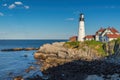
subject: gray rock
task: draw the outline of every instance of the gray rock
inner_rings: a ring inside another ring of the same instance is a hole
[[[67,54],[66,52],[59,51],[58,53],[58,57],[62,58],[66,58]]]

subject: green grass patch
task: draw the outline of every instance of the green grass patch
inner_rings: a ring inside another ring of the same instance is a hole
[[[116,41],[115,39],[115,42],[116,44],[120,44],[120,39],[119,37]]]
[[[66,42],[64,45],[65,47],[70,48],[83,49],[83,51],[84,51],[88,50],[84,47],[87,46],[92,49],[97,51],[98,54],[103,56],[107,56],[107,55],[104,50],[103,47],[103,43],[98,41],[93,40],[91,41],[87,41],[81,42],[75,41],[77,42]]]
[[[92,49],[96,50],[99,54],[103,56],[107,56],[107,54],[105,52],[103,48],[103,43],[98,41],[93,40],[91,41],[86,41],[83,43],[88,45],[86,46],[88,46]]]
[[[63,45],[66,47],[71,48],[78,48],[80,43],[81,42],[75,41],[77,42],[67,42]]]
[[[89,46],[93,45],[97,46],[95,45],[100,45],[104,43],[98,41],[92,40],[90,41],[85,41],[83,42]]]

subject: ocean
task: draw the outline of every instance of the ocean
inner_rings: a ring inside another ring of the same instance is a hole
[[[29,74],[25,72],[25,68],[26,69],[34,64],[31,64],[35,62],[35,60],[33,56],[36,51],[37,50],[33,50],[31,51],[18,51],[2,52],[0,51],[0,80],[12,80],[12,78],[19,75],[24,76],[31,76],[32,73],[33,73],[35,72],[30,73]],[[2,49],[18,48],[24,48],[31,47],[38,48],[44,44],[48,43],[59,42],[68,41],[66,40],[0,40],[0,50]],[[23,57],[26,55],[27,55],[27,57]]]

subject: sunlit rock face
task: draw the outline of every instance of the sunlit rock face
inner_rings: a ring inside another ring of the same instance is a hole
[[[72,47],[68,45],[65,45],[65,42],[55,42],[57,43],[49,44],[45,44],[39,48],[39,49],[34,55],[35,58],[40,60],[42,64],[41,68],[39,69],[41,70],[43,74],[48,75],[51,80],[57,79],[72,80],[78,80],[82,78],[84,80],[103,80],[107,79],[110,80],[114,80],[119,79],[119,75],[118,75],[120,72],[120,65],[118,64],[120,61],[118,57],[119,53],[119,46],[120,44],[117,42],[113,42],[105,44],[104,45],[100,43],[99,45],[92,46],[93,48],[89,47],[92,45],[88,45],[83,42],[78,46],[74,46],[74,44]],[[97,51],[95,50],[100,48],[102,47],[104,48],[103,50],[108,54],[107,58],[106,56],[102,56],[98,55],[101,54]],[[118,53],[116,53],[116,50],[118,50]],[[111,52],[115,52],[111,54],[110,54]]]
[[[50,67],[52,67],[64,64],[72,61],[75,60],[83,59],[84,60],[93,60],[98,59],[102,56],[99,56],[95,50],[90,48],[86,46],[81,46],[85,48],[84,49],[80,48],[79,49],[73,48],[68,48],[65,46],[65,42],[55,42],[57,43],[49,44],[45,44],[42,46],[40,48],[34,55],[34,56],[36,59],[40,59],[43,63],[41,64],[44,66],[41,66],[41,70],[43,71],[49,68]]]

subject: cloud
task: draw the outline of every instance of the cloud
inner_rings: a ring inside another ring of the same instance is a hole
[[[21,2],[14,2],[14,4],[19,5],[23,5],[23,3]]]
[[[25,6],[22,2],[18,1],[16,2],[15,2],[8,6],[9,9],[19,8],[18,7],[20,8],[29,9],[30,7],[26,5]],[[7,6],[5,3],[4,6]],[[20,5],[22,6],[19,6]]]
[[[31,7],[28,6],[24,6],[25,9],[29,9]]]
[[[6,3],[1,6],[7,7],[6,6],[8,5]]]
[[[5,15],[1,12],[0,11],[0,16],[4,16]]]
[[[11,6],[10,4],[8,8],[11,9],[15,8],[17,6],[15,4],[11,4]]]
[[[73,21],[75,19],[73,18],[68,18],[64,20],[68,21]]]

